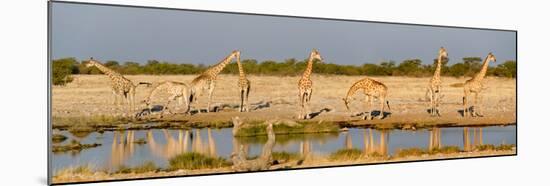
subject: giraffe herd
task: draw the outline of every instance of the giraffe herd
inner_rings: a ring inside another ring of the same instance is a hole
[[[160,93],[169,93],[168,101],[162,107],[162,111],[159,117],[163,116],[165,110],[171,113],[173,112],[168,107],[171,101],[177,100],[179,106],[186,104],[185,114],[190,114],[191,106],[198,103],[197,97],[206,91],[208,95],[207,105],[205,112],[210,112],[210,108],[212,97],[216,87],[217,75],[230,63],[235,60],[238,66],[239,74],[237,85],[240,97],[239,112],[250,112],[248,99],[251,88],[251,82],[247,77],[240,59],[241,51],[235,50],[216,64],[208,68],[196,77],[188,84],[183,82],[171,81],[163,81],[156,84],[143,101],[150,112],[152,108],[151,99]],[[384,83],[368,77],[365,77],[352,84],[343,100],[347,110],[351,113],[350,106],[354,94],[361,89],[365,97],[365,102],[370,108],[376,99],[379,103],[379,110],[377,115],[372,108],[367,112],[359,113],[364,115],[363,120],[372,120],[374,115],[379,119],[384,119],[386,114],[383,109],[387,106],[389,111],[390,109],[388,98],[388,88]],[[142,82],[136,84],[119,73],[103,65],[98,61],[91,58],[86,64],[87,67],[96,67],[103,73],[108,76],[111,82],[111,88],[114,98],[113,102],[116,106],[120,106],[122,99],[125,100],[128,107],[128,113],[132,113],[135,108],[135,101],[136,87],[144,84],[150,86],[152,83]],[[484,88],[483,80],[487,71],[489,62],[495,62],[497,58],[490,52],[483,62],[481,70],[475,76],[464,83],[463,110],[462,117],[483,117],[481,110],[481,93]],[[323,63],[323,59],[317,49],[313,49],[310,53],[307,62],[307,66],[298,82],[298,93],[299,107],[297,113],[297,119],[312,119],[309,106],[312,97],[313,89],[313,82],[311,78],[313,71],[313,64],[316,62]],[[442,89],[441,72],[442,61],[447,60],[448,56],[447,51],[444,47],[440,47],[439,52],[433,77],[430,79],[427,91],[430,106],[429,110],[431,117],[439,117],[441,116],[439,107],[442,101],[442,97],[441,93]],[[473,94],[474,96],[474,104],[468,108],[468,98]],[[198,114],[202,112],[201,109],[197,109]]]

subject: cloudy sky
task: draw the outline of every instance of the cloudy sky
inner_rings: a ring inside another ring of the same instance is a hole
[[[235,49],[241,50],[243,59],[272,60],[282,60],[290,58],[306,59],[312,48],[317,48],[327,63],[348,64],[378,63],[385,60],[393,60],[399,62],[405,59],[418,58],[427,64],[437,57],[438,48],[442,46],[447,48],[451,63],[459,62],[464,56],[478,56],[483,58],[490,52],[494,53],[499,63],[516,58],[516,32],[487,30],[389,24],[264,16],[142,8],[71,4],[55,2],[52,8],[52,30],[51,34],[52,50],[52,58],[75,57],[82,60],[91,57],[104,61],[109,60],[143,62],[152,59],[177,63],[211,64],[216,63]]]

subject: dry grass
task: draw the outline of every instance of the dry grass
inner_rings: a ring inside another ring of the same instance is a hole
[[[102,116],[104,120],[94,118],[90,123],[103,122],[111,122],[108,117],[117,118],[121,116],[123,110],[113,105],[108,77],[101,75],[76,75],[74,81],[66,86],[53,88],[53,116],[61,118],[70,117],[95,117]],[[271,101],[271,105],[266,108],[255,110],[250,113],[238,113],[234,111],[196,115],[183,119],[192,122],[218,121],[227,122],[233,116],[238,115],[256,120],[263,120],[275,117],[293,119],[297,114],[298,107],[297,84],[299,77],[248,76],[252,83],[252,87],[250,95],[250,103],[267,102]],[[389,92],[388,98],[391,108],[391,118],[404,118],[401,122],[421,120],[425,123],[436,123],[440,120],[431,121],[427,112],[428,104],[425,93],[430,78],[400,77],[370,77],[387,84]],[[351,119],[350,114],[345,108],[342,99],[351,85],[366,76],[312,75],[313,93],[311,105],[311,111],[316,112],[328,107],[331,111],[323,113],[313,120],[336,120],[343,121]],[[516,96],[516,79],[487,77],[485,81],[486,88],[483,92],[482,102],[484,106],[485,117],[477,120],[495,120],[499,123],[515,122]],[[463,88],[459,86],[466,78],[443,77],[443,102],[441,106],[441,113],[446,123],[462,118],[458,112],[462,107]],[[238,76],[232,75],[220,75],[213,97],[213,104],[239,104],[239,95],[236,87]],[[179,81],[189,83],[196,75],[167,75],[163,76],[145,75],[126,76],[134,82],[157,82],[167,80]],[[353,113],[366,111],[366,105],[361,91],[358,91],[352,102],[351,107]],[[142,86],[137,89],[136,104],[140,109],[145,107],[138,103],[144,99],[150,88]],[[204,108],[206,104],[206,94],[198,97],[197,107]],[[163,104],[166,100],[156,99],[155,104]],[[374,109],[378,110],[379,106],[375,101]]]
[[[75,140],[73,140],[69,143],[64,145],[53,145],[52,148],[52,152],[57,153],[59,153],[71,151],[77,152],[81,151],[85,149],[97,147],[102,145],[97,143],[87,144],[82,144],[79,142]]]
[[[363,157],[363,151],[359,149],[351,148],[353,149],[342,149],[338,150],[335,152],[330,154],[328,158],[331,161],[353,160],[355,160],[359,159]]]
[[[231,164],[230,162],[220,157],[211,157],[198,153],[193,152],[189,153],[185,153],[178,155],[174,157],[169,160],[169,170],[174,170],[185,169],[189,170],[202,169],[208,169],[224,167],[230,166]]]

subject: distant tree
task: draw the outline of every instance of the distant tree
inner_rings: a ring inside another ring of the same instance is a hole
[[[465,69],[464,76],[470,76],[470,77],[476,74],[481,68],[481,63],[482,59],[479,57],[464,57],[463,60],[464,66],[465,64]]]
[[[379,75],[393,75],[395,70],[396,66],[394,61],[386,61],[388,62],[384,62],[380,63],[380,66],[379,71],[382,73]]]
[[[123,70],[120,72],[124,74],[129,74],[133,75],[143,73],[141,69],[141,67],[139,63],[133,62],[125,62],[123,66],[122,67]]]
[[[363,75],[367,75],[376,76],[381,75],[383,74],[379,66],[375,64],[366,63],[362,65],[362,71]]]
[[[516,61],[511,60],[507,60],[509,61],[505,61],[503,64],[499,64],[494,70],[494,73],[492,73],[496,76],[504,77],[515,78],[517,74],[517,65]]]
[[[453,64],[450,68],[449,66],[449,75],[456,77],[460,77],[465,75],[467,70],[467,66],[463,63],[455,63],[457,64]]]
[[[53,60],[52,65],[52,83],[55,85],[65,85],[73,81],[71,74],[74,72],[78,73],[78,71],[76,67],[77,62],[75,58],[63,58],[61,59]]]
[[[397,64],[393,61],[386,61],[376,64],[366,63],[362,65],[348,65],[329,63],[316,63],[313,66],[313,72],[318,74],[353,75],[382,76],[413,76],[417,77],[426,76],[431,76],[434,72],[437,60],[434,60],[433,64],[422,64],[421,59],[409,59]],[[149,60],[144,64],[129,61],[122,64],[116,61],[105,61],[105,66],[123,74],[152,74],[156,75],[169,74],[197,74],[203,72],[208,66],[201,64],[196,65],[183,63],[176,63],[165,61]],[[307,64],[307,59],[301,60],[297,60],[293,58],[289,58],[282,61],[267,60],[260,63],[256,60],[252,59],[242,59],[243,70],[248,74],[270,75],[283,76],[294,76],[301,75],[305,69]],[[456,63],[447,67],[448,61],[443,59],[441,73],[445,76],[471,76],[478,72],[481,66],[481,58],[477,57],[464,57],[462,63]],[[72,58],[55,59],[56,70],[63,66],[63,68],[70,69],[68,74],[97,74],[101,73],[97,68],[93,67],[89,68],[85,67],[86,61],[79,62]],[[508,61],[495,67],[489,67],[487,74],[491,76],[516,77],[516,61]],[[238,74],[238,67],[237,63],[233,62],[226,66],[222,73],[231,74]],[[65,61],[72,61],[70,64]]]
[[[409,60],[404,60],[403,62],[399,64],[397,68],[399,73],[397,75],[419,76],[423,75],[422,74],[422,70],[421,66],[422,62],[420,59],[407,59]]]

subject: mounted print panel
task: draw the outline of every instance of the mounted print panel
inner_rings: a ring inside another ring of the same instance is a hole
[[[64,2],[49,2],[49,115],[49,180],[51,184],[58,184],[184,176],[286,170],[309,168],[465,158],[516,155],[517,97],[516,31],[425,25],[207,11]]]

